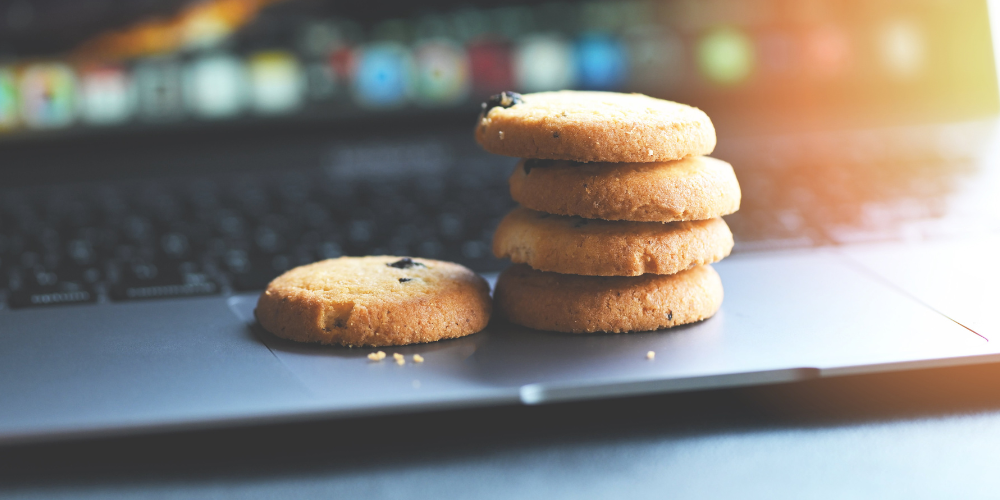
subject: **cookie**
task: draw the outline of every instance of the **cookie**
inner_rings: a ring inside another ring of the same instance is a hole
[[[554,214],[579,216],[592,219],[643,221],[672,221],[709,219],[733,213],[740,208],[741,190],[732,167],[726,162],[708,157],[692,157],[671,162],[627,163],[582,163],[548,160],[522,160],[515,168],[509,180],[511,197],[525,207]]]
[[[723,298],[723,290],[720,278],[711,266],[703,265],[671,275],[658,275],[650,274],[634,277],[603,277],[570,275],[536,271],[522,263],[507,269],[499,276],[494,293],[494,303],[498,315],[513,323],[535,329],[575,333],[606,332],[618,333],[655,330],[698,321],[711,317],[720,308]]]
[[[489,153],[525,158],[555,159],[585,162],[640,162],[669,161],[711,153],[716,145],[715,130],[708,116],[699,109],[674,102],[652,98],[644,95],[589,91],[559,91],[528,94],[505,93],[485,105],[475,131],[476,141]]]
[[[259,299],[255,313],[260,324],[275,336],[297,341],[350,346],[384,346],[413,344],[469,335],[485,328],[492,313],[489,286],[484,279],[463,266],[453,263],[427,259],[414,259],[391,256],[371,256],[330,259],[292,269],[272,281]]]
[[[493,238],[493,252],[497,258],[508,258],[515,263],[524,263],[537,270],[569,274],[597,276],[636,276],[648,273],[659,274],[671,274],[699,265],[715,262],[729,255],[734,243],[732,234],[722,218],[664,223],[654,222],[610,221],[553,215],[520,207],[510,212],[500,223]]]

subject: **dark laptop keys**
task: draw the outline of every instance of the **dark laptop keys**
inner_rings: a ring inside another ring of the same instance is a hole
[[[204,244],[206,229],[196,224],[184,224],[179,221],[160,220],[158,225],[163,230],[156,234],[152,224],[147,224],[136,218],[128,225],[133,233],[129,237],[129,243],[116,248],[116,258],[109,263],[110,297],[115,300],[128,300],[202,295],[219,293],[221,289],[217,281],[208,275],[199,262],[201,248]]]
[[[30,268],[18,268],[10,270],[8,284],[10,296],[9,301],[12,307],[24,307],[95,302],[97,297],[90,285],[77,280],[69,280],[61,278],[59,274],[42,266],[38,265]]]
[[[6,285],[10,307],[24,307],[94,302],[98,299],[92,284],[100,277],[88,266],[74,265],[72,254],[85,263],[91,263],[92,250],[89,246],[77,244],[68,247],[65,243],[66,238],[60,230],[67,212],[57,214],[41,212],[27,200],[22,199],[5,207],[4,230],[0,252],[0,275],[6,278]]]
[[[41,188],[3,196],[0,214],[0,292],[6,287],[9,306],[20,307],[106,300],[124,301],[262,290],[270,280],[292,267],[340,255],[396,254],[455,260],[485,271],[495,265],[488,247],[493,228],[510,207],[505,177],[490,181],[467,175],[444,178],[405,180],[335,180],[315,171],[243,175],[233,183],[222,176],[214,180],[130,181],[56,190]]]

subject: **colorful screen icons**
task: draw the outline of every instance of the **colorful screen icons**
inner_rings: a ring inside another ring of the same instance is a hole
[[[355,65],[353,88],[356,102],[362,107],[375,108],[385,108],[401,106],[405,103],[412,93],[413,81],[413,63],[409,50],[400,44],[386,42],[372,45],[361,50]]]
[[[705,105],[739,95],[741,103],[774,102],[774,110],[807,97],[819,107],[835,107],[836,97],[858,93],[859,97],[881,99],[898,86],[967,95],[965,84],[994,60],[981,61],[974,75],[968,67],[978,55],[965,53],[975,27],[937,21],[971,19],[970,7],[936,5],[932,0],[920,0],[921,7],[888,6],[870,11],[838,7],[834,0],[809,1],[801,6],[775,9],[770,0],[739,2],[656,1],[530,2],[514,6],[458,5],[440,11],[357,18],[320,10],[306,16],[286,15],[255,0],[249,9],[242,0],[208,0],[181,10],[174,23],[145,19],[101,33],[49,59],[4,56],[0,70],[0,129],[9,135],[69,127],[101,127],[133,123],[182,125],[195,120],[235,120],[250,116],[348,120],[375,109],[417,114],[440,108],[473,109],[483,99],[504,90],[527,92],[574,89],[638,92]],[[957,67],[967,68],[963,77],[946,78]]]
[[[14,71],[8,68],[0,68],[0,132],[14,128],[18,122],[18,95],[16,79]]]
[[[130,118],[134,110],[134,95],[132,91],[129,76],[122,67],[115,66],[83,68],[80,73],[81,87],[81,117],[85,122],[96,125],[103,125],[122,124]]]
[[[852,50],[850,38],[843,30],[836,26],[829,25],[816,28],[807,33],[805,41],[806,62],[813,75],[822,78],[832,78],[845,75],[852,62]]]
[[[607,34],[592,34],[584,36],[577,42],[576,53],[577,72],[580,86],[585,89],[604,90],[618,90],[622,88],[628,79],[627,51],[624,45],[617,37],[613,37]]]
[[[422,43],[415,49],[414,53],[417,71],[417,102],[424,105],[446,105],[453,104],[463,101],[468,95],[470,87],[469,65],[466,53],[461,46],[444,40],[436,40]]]
[[[268,114],[279,114],[292,112],[301,106],[305,88],[305,83],[302,69],[297,59],[292,53],[281,51],[269,51],[252,55],[248,62],[252,93],[252,105],[257,113]]]
[[[734,85],[742,82],[749,77],[754,68],[755,60],[754,46],[748,36],[738,29],[730,27],[711,29],[700,38],[697,48],[697,56],[698,66],[703,76],[708,80],[714,83],[724,85]]]
[[[179,61],[171,58],[150,58],[139,61],[133,68],[133,75],[139,115],[143,119],[149,121],[167,121],[179,119],[184,115],[184,104],[182,92],[182,73]]]
[[[73,71],[69,66],[59,63],[43,63],[27,67],[21,78],[21,111],[24,122],[28,127],[40,129],[62,128],[70,125],[75,117],[76,80]]]
[[[465,46],[468,54],[473,88],[478,96],[485,96],[495,94],[505,90],[513,88],[514,79],[512,69],[512,63],[511,50],[509,44],[500,41],[488,40],[477,40]]]
[[[517,87],[524,92],[531,92],[555,90],[571,88],[575,85],[577,76],[573,47],[569,41],[561,37],[553,35],[542,35],[529,37],[523,40],[516,50],[514,61],[515,76]]]
[[[891,76],[900,80],[906,80],[915,78],[923,71],[926,57],[926,49],[923,31],[918,24],[910,20],[902,19],[897,19],[885,23],[878,32],[879,50],[883,65]]]
[[[229,118],[238,115],[242,111],[246,101],[247,88],[246,74],[241,60],[227,54],[213,54],[193,61],[185,67],[184,82],[184,96],[188,109],[197,116],[209,119]]]

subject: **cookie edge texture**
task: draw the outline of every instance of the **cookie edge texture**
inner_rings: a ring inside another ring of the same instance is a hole
[[[711,317],[720,309],[724,296],[721,278],[710,265],[699,266],[673,275],[645,275],[637,277],[596,277],[565,275],[536,271],[521,263],[506,269],[498,278],[494,294],[494,306],[497,315],[512,323],[534,329],[570,333],[621,333],[657,330],[700,321]]]
[[[589,221],[589,225],[579,228],[570,226],[573,220],[586,223],[586,219],[549,215],[544,219],[538,219],[539,212],[519,206],[501,220],[493,238],[493,253],[498,258],[508,258],[516,264],[522,263],[541,271],[592,276],[637,276],[649,273],[663,275],[673,274],[700,265],[717,262],[730,254],[734,244],[732,233],[723,219],[715,218],[706,220],[665,223],[616,221]],[[601,232],[590,231],[596,223],[600,225]],[[559,224],[554,226],[549,218],[558,218]]]
[[[708,219],[731,214],[739,210],[742,197],[741,189],[734,170],[728,162],[708,157],[695,157],[664,163],[664,169],[679,162],[708,162],[706,169],[711,169],[704,177],[682,181],[666,178],[657,179],[652,182],[629,175],[621,168],[613,164],[607,165],[606,177],[618,174],[613,180],[590,177],[570,170],[575,167],[558,167],[561,171],[545,170],[553,167],[534,168],[526,173],[523,159],[518,163],[509,178],[509,189],[511,197],[523,206],[535,210],[559,215],[576,216],[593,219],[665,222]]]

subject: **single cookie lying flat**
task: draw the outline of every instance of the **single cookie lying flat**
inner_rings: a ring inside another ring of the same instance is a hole
[[[629,163],[582,163],[548,160],[522,160],[515,168],[509,180],[511,196],[525,207],[554,214],[579,216],[592,219],[643,221],[668,221],[709,219],[733,213],[740,208],[741,190],[732,167],[726,162],[708,157],[692,157],[671,162]]]
[[[513,323],[536,329],[574,333],[650,331],[698,321],[711,317],[720,308],[723,298],[723,288],[718,274],[708,265],[700,266],[672,275],[656,275],[650,274],[634,277],[602,277],[569,275],[536,271],[520,263],[509,268],[499,276],[494,293],[494,299],[497,313]]]
[[[489,153],[525,158],[554,159],[588,162],[639,162],[668,161],[712,153],[716,143],[715,130],[708,116],[699,109],[669,101],[656,99],[643,95],[588,91],[556,91],[520,95],[510,93],[514,98],[492,100],[481,115],[475,131],[477,142]]]
[[[569,274],[597,276],[636,276],[647,273],[671,274],[699,265],[716,262],[729,255],[734,244],[733,237],[726,223],[720,218],[703,220],[665,223],[651,222],[610,221],[553,215],[520,207],[510,212],[500,223],[493,238],[493,252],[497,258],[508,258],[515,263],[525,263],[537,270]]]
[[[489,286],[483,278],[461,265],[429,259],[414,259],[389,256],[342,257],[295,268],[273,280],[259,299],[255,313],[260,324],[274,335],[291,340],[351,346],[382,346],[411,344],[464,336],[480,331],[487,325],[491,312]]]

